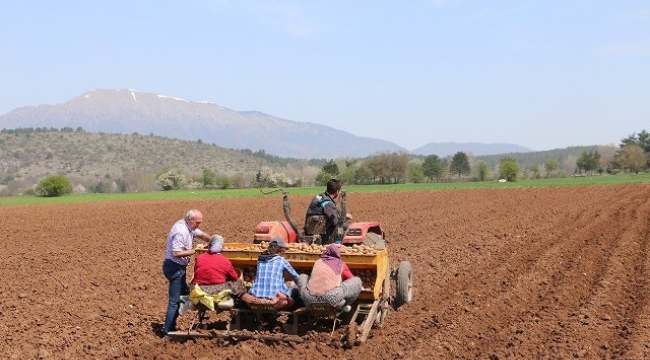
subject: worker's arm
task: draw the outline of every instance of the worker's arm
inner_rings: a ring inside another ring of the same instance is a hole
[[[207,242],[209,242],[211,238],[211,237],[208,233],[204,232],[197,228],[192,233],[193,237],[195,238],[199,238]]]
[[[287,260],[283,258],[285,263],[285,269],[290,275],[294,282],[297,282],[299,275],[296,271]]]
[[[193,255],[195,252],[195,250],[193,249],[190,249],[186,250],[172,251],[172,256],[177,257],[184,257]]]
[[[186,245],[181,234],[177,233],[173,235],[172,242],[172,256],[177,257],[185,257],[190,256],[194,254],[194,249],[186,249],[185,247]]]
[[[353,274],[345,263],[343,263],[342,272],[341,274],[342,280],[346,280],[349,279],[353,277]]]
[[[226,268],[226,276],[228,280],[234,281],[238,280],[239,276],[238,272],[237,272],[231,262]]]

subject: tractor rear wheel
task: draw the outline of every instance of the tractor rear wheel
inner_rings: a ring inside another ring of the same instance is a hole
[[[407,261],[403,261],[399,263],[396,275],[396,287],[395,308],[398,308],[404,304],[411,302],[413,297],[413,277],[411,264]]]

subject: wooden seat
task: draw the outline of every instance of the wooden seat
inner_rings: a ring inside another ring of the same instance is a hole
[[[277,309],[275,304],[263,302],[262,303],[246,302],[247,308],[232,309],[231,312],[233,315],[233,323],[231,324],[234,329],[241,329],[242,323],[241,315],[249,313],[261,316],[268,316],[276,319],[281,316],[286,315],[290,319],[290,323],[285,324],[288,326],[283,326],[286,332],[292,335],[296,335],[298,332],[298,318],[301,312],[291,311],[286,311],[281,309]]]
[[[337,316],[340,310],[328,303],[312,303],[306,305],[308,313],[315,315],[322,316]]]
[[[276,309],[276,308],[274,304],[270,303],[247,303],[248,306],[252,312],[263,313],[272,313],[281,312]]]
[[[309,316],[313,318],[320,319],[329,319],[333,321],[332,330],[330,336],[332,336],[335,330],[337,325],[341,321],[338,316],[341,314],[341,310],[335,307],[328,303],[311,303],[306,305],[306,309]]]

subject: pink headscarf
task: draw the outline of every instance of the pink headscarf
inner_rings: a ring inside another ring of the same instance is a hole
[[[342,273],[343,263],[340,257],[340,250],[336,244],[330,244],[321,255],[321,260],[331,268],[338,274]]]

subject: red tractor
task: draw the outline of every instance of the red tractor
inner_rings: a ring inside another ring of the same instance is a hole
[[[261,222],[255,227],[254,234],[254,243],[269,242],[274,237],[278,236],[290,243],[295,243],[322,244],[322,235],[325,225],[325,219],[323,215],[315,216],[311,216],[303,228],[299,228],[297,224],[292,217],[288,197],[288,192],[283,190],[283,210],[286,221],[265,221]],[[385,247],[385,234],[378,221],[371,221],[369,222],[356,222],[349,224],[348,228],[343,237],[341,244],[350,246],[356,244],[374,245],[377,249]],[[341,201],[340,212],[346,215],[346,193],[341,190]]]

